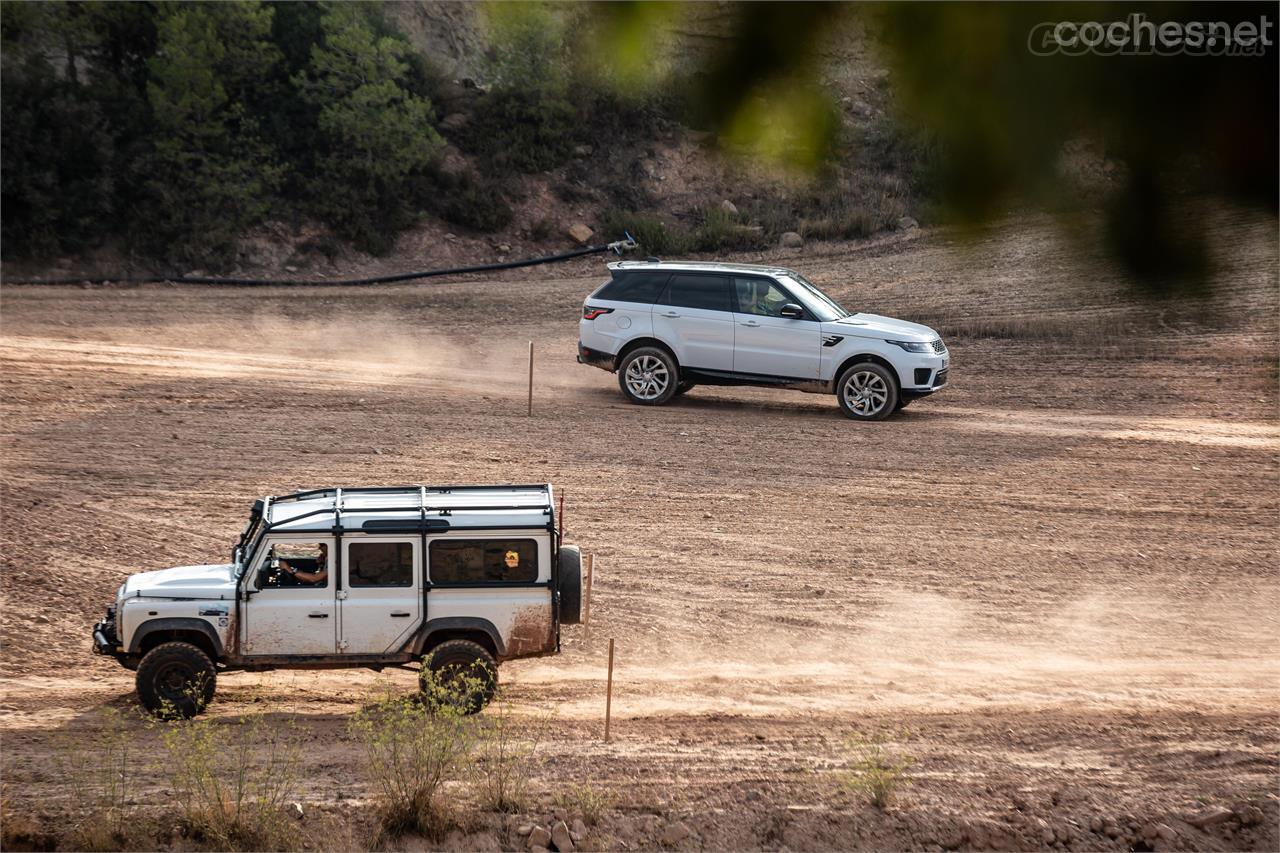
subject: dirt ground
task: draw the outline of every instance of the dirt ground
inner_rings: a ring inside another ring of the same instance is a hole
[[[580,303],[605,276],[598,260],[492,278],[363,289],[7,288],[2,292],[3,588],[0,720],[8,813],[55,814],[71,806],[54,752],[99,731],[102,707],[132,707],[132,674],[90,653],[89,629],[130,572],[225,559],[255,497],[326,485],[551,481],[566,497],[567,537],[597,555],[591,641],[567,627],[561,656],[505,665],[501,677],[521,712],[555,714],[536,759],[537,807],[521,818],[488,817],[445,847],[524,848],[515,824],[550,818],[556,791],[581,783],[617,796],[589,845],[627,849],[1277,849],[1280,708],[1280,419],[1277,412],[1280,291],[1274,219],[1223,214],[1214,298],[1202,304],[1146,302],[1045,222],[1014,222],[971,244],[942,229],[754,256],[797,268],[853,308],[922,320],[944,331],[954,356],[950,388],[881,424],[850,423],[827,397],[764,390],[700,388],[663,409],[628,406],[611,375],[573,362]],[[370,794],[346,722],[369,698],[380,676],[355,671],[224,675],[211,714],[230,717],[256,707],[307,732],[304,799],[313,813],[360,820]],[[896,752],[914,757],[909,784],[884,813],[840,785],[854,734],[890,736]],[[602,743],[606,643],[618,644],[612,743]],[[162,803],[167,782],[158,768],[142,766],[140,805]],[[525,351],[536,347],[535,415],[525,417]],[[1219,805],[1230,814],[1200,829],[1193,818]],[[412,672],[381,675],[409,692]]]

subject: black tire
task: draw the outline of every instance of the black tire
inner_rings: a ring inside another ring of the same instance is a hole
[[[677,397],[681,396],[696,387],[696,383],[687,381],[683,381],[679,383],[673,396]]]
[[[624,396],[631,402],[642,405],[661,405],[667,403],[675,396],[679,384],[679,369],[672,355],[664,349],[657,347],[639,347],[626,355],[618,368],[618,382]]]
[[[470,640],[456,639],[446,641],[429,651],[424,659],[424,673],[431,670],[439,681],[448,684],[456,677],[472,677],[478,680],[474,690],[461,698],[463,712],[467,714],[478,713],[491,701],[496,692],[498,681],[497,661],[485,648]],[[420,676],[420,686],[426,694],[428,686],[425,677]]]
[[[581,552],[578,545],[562,545],[559,551],[558,571],[559,577],[558,588],[560,595],[560,621],[564,624],[579,624],[581,620],[582,594]]]
[[[189,643],[175,641],[158,645],[143,657],[137,668],[136,690],[141,703],[150,713],[163,719],[183,719],[190,718],[201,712],[212,701],[216,687],[216,671],[212,660],[199,648]]]
[[[874,362],[859,362],[852,365],[841,374],[835,386],[835,393],[842,412],[848,417],[855,420],[870,421],[883,420],[898,409],[899,392],[897,381],[890,370]]]

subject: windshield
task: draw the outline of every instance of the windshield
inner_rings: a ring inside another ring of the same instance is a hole
[[[803,290],[809,297],[809,307],[818,317],[822,321],[832,321],[842,319],[852,314],[817,287],[802,276],[794,272],[788,274],[787,279]]]

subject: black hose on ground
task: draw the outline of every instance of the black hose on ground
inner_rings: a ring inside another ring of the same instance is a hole
[[[620,255],[622,251],[636,248],[637,242],[628,232],[624,239],[601,245],[594,245],[567,252],[535,258],[513,261],[354,279],[301,280],[166,276],[138,277],[78,277],[42,280],[38,279],[0,282],[8,286],[109,284],[138,284],[161,283],[234,286],[350,286],[399,283],[441,276],[512,269],[562,261],[578,257],[612,251]]]

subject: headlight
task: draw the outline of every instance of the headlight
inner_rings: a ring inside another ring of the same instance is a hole
[[[886,340],[886,343],[896,345],[909,352],[918,353],[935,353],[935,345],[931,342]]]

